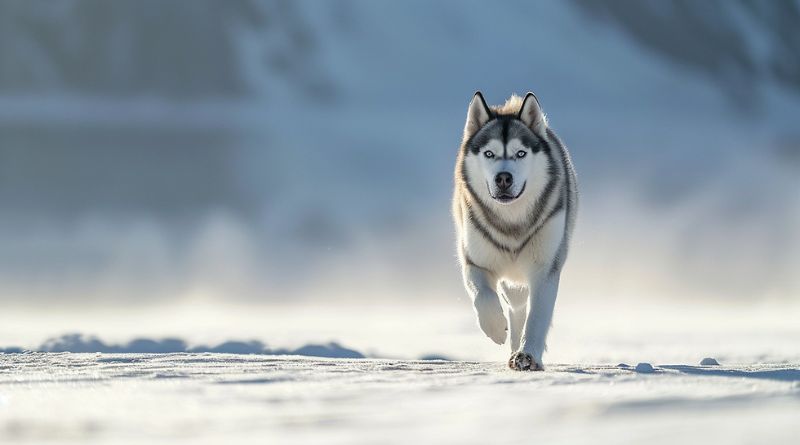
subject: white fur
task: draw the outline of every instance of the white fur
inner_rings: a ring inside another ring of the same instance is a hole
[[[550,178],[547,155],[541,152],[533,153],[518,139],[510,139],[504,148],[502,141],[493,138],[475,155],[460,154],[456,171],[456,190],[454,196],[454,212],[462,273],[466,290],[472,299],[480,327],[487,336],[499,345],[505,343],[508,329],[512,354],[510,366],[517,356],[533,362],[530,369],[543,369],[542,361],[558,288],[560,272],[566,252],[566,244],[574,217],[575,189],[572,169],[566,150],[557,157],[562,175],[556,192],[551,194],[541,213],[555,211],[523,248],[515,254],[499,248],[470,220],[470,207],[475,218],[491,231],[491,238],[505,246],[518,246],[528,234],[505,234],[481,220],[482,212],[475,200],[480,200],[498,220],[510,224],[525,224]],[[547,135],[547,123],[535,98],[529,95],[524,102],[514,95],[502,109],[512,112],[515,104],[523,122],[538,135]],[[506,204],[493,198],[490,180],[500,171],[511,172],[514,178],[511,194],[516,196],[525,184],[525,189],[518,198]],[[464,140],[479,130],[469,122],[482,122],[485,106],[477,93],[470,106]],[[482,154],[487,150],[500,154],[527,150],[526,157],[514,160],[485,158]],[[555,212],[556,203],[563,196],[573,204]],[[463,169],[470,184],[459,179]]]

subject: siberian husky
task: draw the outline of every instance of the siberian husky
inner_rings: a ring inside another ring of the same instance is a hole
[[[566,258],[570,236],[574,225],[577,203],[577,191],[575,173],[567,150],[551,129],[535,95],[530,92],[523,98],[513,95],[503,106],[489,107],[480,92],[476,92],[469,106],[460,150],[456,161],[453,212],[457,235],[458,256],[466,289],[472,300],[480,328],[490,339],[499,344],[506,343],[507,331],[510,337],[511,355],[507,365],[514,370],[543,370],[542,360],[557,294],[561,270]]]

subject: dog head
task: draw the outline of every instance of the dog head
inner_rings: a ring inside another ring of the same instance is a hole
[[[549,161],[548,157],[543,151],[547,149],[546,138],[547,123],[536,97],[533,93],[528,93],[524,99],[514,95],[501,107],[488,107],[481,93],[476,92],[469,106],[462,147],[464,172],[471,189],[481,197],[507,206],[523,199],[530,190],[543,183],[548,171]]]

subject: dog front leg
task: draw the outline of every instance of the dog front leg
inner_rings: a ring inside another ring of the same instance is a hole
[[[483,332],[493,341],[498,344],[503,344],[506,339],[507,321],[503,312],[502,307],[495,289],[497,280],[493,273],[485,269],[471,265],[465,265],[463,271],[465,286],[473,302],[473,306],[478,318],[478,323]]]
[[[532,283],[528,304],[528,313],[519,348],[511,357],[509,361],[509,367],[518,370],[543,370],[542,356],[546,348],[546,339],[551,324],[560,278],[560,271],[555,270],[545,274],[536,284]]]

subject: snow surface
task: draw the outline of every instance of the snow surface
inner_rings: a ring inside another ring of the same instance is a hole
[[[346,444],[375,443],[544,443],[790,443],[800,432],[800,363],[722,366],[710,368],[686,365],[654,365],[653,373],[638,373],[630,365],[550,365],[546,372],[516,373],[495,362],[330,359],[289,356],[216,354],[107,354],[31,353],[27,354],[0,354],[0,443],[58,442],[125,443],[320,443]]]

